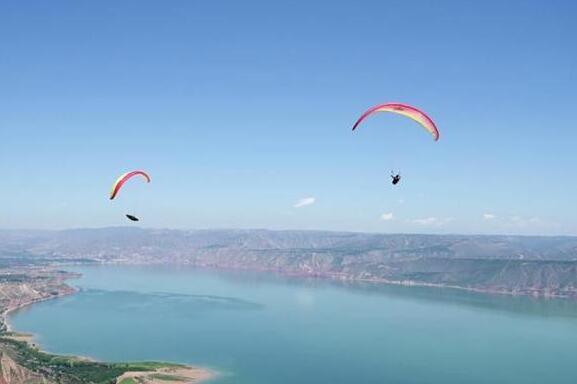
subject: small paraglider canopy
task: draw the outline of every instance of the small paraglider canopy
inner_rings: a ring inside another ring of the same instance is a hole
[[[352,128],[353,132],[365,118],[377,112],[387,112],[399,114],[409,118],[415,121],[419,124],[432,135],[436,142],[439,138],[439,132],[433,120],[425,113],[417,108],[406,104],[392,102],[377,105],[364,112],[357,120]]]

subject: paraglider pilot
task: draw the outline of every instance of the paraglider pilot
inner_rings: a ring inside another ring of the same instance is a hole
[[[396,173],[391,172],[392,183],[393,185],[397,185],[400,181],[401,180],[401,176],[400,173],[394,174]]]

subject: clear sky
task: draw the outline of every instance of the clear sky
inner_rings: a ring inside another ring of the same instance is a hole
[[[571,1],[223,1],[38,1],[0,1],[0,228],[61,228],[129,225],[123,213],[139,215],[146,227],[314,229],[391,232],[467,233],[577,234],[577,128],[574,117],[577,104],[577,2]],[[435,119],[442,136],[437,144],[411,120],[388,114],[375,115],[353,134],[349,127],[365,108],[384,101],[400,101],[421,107]],[[109,186],[120,173],[139,168],[148,170],[153,183],[131,182],[114,203],[108,200]],[[387,176],[391,169],[402,171],[402,183],[393,189]]]

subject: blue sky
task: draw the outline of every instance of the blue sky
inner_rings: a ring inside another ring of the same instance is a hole
[[[143,226],[179,228],[286,228],[392,232],[467,233],[577,234],[576,124],[577,54],[575,47],[577,3],[570,1],[318,1],[314,2],[228,1],[138,1],[37,1],[0,2],[0,228],[59,228],[128,225],[123,213],[141,215]],[[349,127],[364,109],[383,101],[401,101],[421,107],[432,116],[442,133],[437,144],[410,120],[387,114],[373,117],[352,135]],[[107,201],[110,183],[124,171],[141,168],[150,171],[152,184],[130,183],[116,202]],[[404,177],[398,188],[392,188],[387,177],[392,168],[401,170]],[[295,208],[300,199],[312,203]]]

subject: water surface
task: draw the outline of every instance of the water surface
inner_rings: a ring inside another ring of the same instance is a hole
[[[452,290],[352,284],[345,285],[321,280],[299,280],[267,275],[202,271],[178,267],[139,267],[100,266],[75,269],[84,275],[72,283],[82,289],[78,294],[33,305],[11,315],[10,322],[16,330],[34,333],[43,348],[56,353],[83,355],[107,361],[156,360],[180,362],[210,367],[222,373],[217,384],[423,383],[574,383],[577,378],[577,302],[483,295]]]

